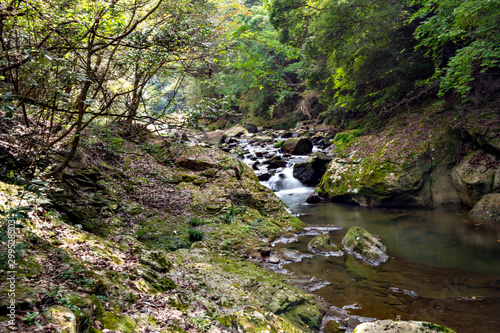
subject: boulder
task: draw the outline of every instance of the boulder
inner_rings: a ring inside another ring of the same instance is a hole
[[[271,174],[267,172],[265,172],[263,173],[258,175],[258,180],[261,181],[267,181],[271,178]]]
[[[483,196],[476,204],[470,212],[469,216],[472,221],[479,222],[500,222],[500,193],[491,193]]]
[[[164,273],[168,271],[172,268],[172,263],[169,261],[167,259],[164,251],[160,250],[152,250],[150,251],[144,251],[140,258],[140,263],[144,265],[149,267],[157,272]]]
[[[313,144],[311,140],[306,138],[289,138],[282,144],[281,148],[282,152],[287,153],[294,155],[306,155],[312,152],[313,146]]]
[[[287,162],[282,160],[271,160],[270,162],[269,160],[269,164],[268,168],[270,169],[285,168],[287,166]]]
[[[388,257],[386,253],[386,247],[376,238],[361,227],[354,226],[348,230],[347,235],[342,239],[342,244],[346,252],[353,255],[371,265],[376,266],[387,261]]]
[[[356,327],[353,332],[358,333],[378,332],[393,333],[398,333],[402,332],[409,333],[436,333],[440,332],[447,333],[456,333],[452,330],[443,326],[427,322],[415,321],[398,321],[388,319],[390,320],[377,320],[373,322],[363,323],[357,326]]]
[[[500,163],[494,155],[479,151],[475,151],[470,154],[455,167],[453,169],[451,173],[451,177],[454,185],[462,202],[472,208],[483,195],[500,190]]]
[[[217,166],[216,164],[211,161],[201,158],[191,157],[187,155],[180,155],[182,156],[178,156],[175,160],[175,164],[183,168],[194,171],[201,171],[206,170],[210,168],[216,168]]]
[[[340,151],[328,167],[319,184],[316,191],[321,197],[328,197],[335,201],[354,203],[362,205],[380,207],[427,207],[451,203],[460,203],[460,198],[454,185],[450,173],[455,162],[458,148],[457,140],[451,132],[446,132],[426,143],[422,143],[409,147],[405,150],[401,149],[396,141],[385,143],[376,143],[379,138],[374,135],[368,135],[352,139],[354,143],[349,150]]]
[[[272,140],[274,139],[270,136],[253,136],[249,141],[250,144],[266,143],[274,141]]]
[[[321,202],[321,198],[315,193],[311,193],[308,197],[307,196],[306,203],[312,204],[316,204]]]
[[[319,255],[330,256],[340,256],[344,253],[338,249],[335,245],[330,243],[330,234],[322,234],[316,236],[309,242],[308,247],[309,251]]]
[[[246,123],[242,126],[249,132],[247,133],[257,133],[259,131],[256,125],[250,123]]]
[[[199,140],[202,142],[213,145],[223,143],[226,137],[226,135],[224,131],[218,130],[217,131],[209,132],[204,134]]]
[[[293,176],[299,180],[303,183],[308,184],[314,184],[316,179],[315,175],[315,171],[312,166],[313,165],[309,162],[305,162],[301,163],[297,163],[293,165]]]
[[[237,126],[234,126],[224,132],[227,137],[241,137],[241,136],[249,133],[249,131],[240,125],[235,125]]]
[[[331,162],[332,158],[321,152],[313,152],[306,162],[302,163],[296,163],[293,168],[293,173],[294,177],[298,179],[302,182],[306,184],[318,184],[327,169],[328,164]]]
[[[46,315],[48,321],[57,325],[61,326],[63,328],[58,332],[65,333],[77,333],[77,320],[75,315],[67,308],[60,305],[54,305],[47,310]]]

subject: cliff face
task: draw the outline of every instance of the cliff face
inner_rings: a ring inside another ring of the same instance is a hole
[[[350,140],[341,143],[335,150],[335,156],[317,188],[319,194],[337,201],[351,202],[363,205],[383,207],[426,207],[450,203],[460,203],[473,207],[483,195],[500,191],[500,148],[498,144],[500,128],[497,118],[498,114],[494,108],[472,111],[461,119],[454,119],[454,111],[430,108],[426,108],[417,113],[411,114],[407,113],[389,121],[380,130],[367,133],[359,131],[352,135],[343,135]]]

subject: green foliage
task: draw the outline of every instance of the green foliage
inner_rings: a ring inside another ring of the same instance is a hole
[[[403,98],[413,89],[415,79],[428,76],[429,70],[426,66],[418,61],[419,57],[413,50],[413,41],[411,37],[415,24],[408,24],[407,20],[412,10],[409,0],[394,2],[383,0],[326,0],[317,2],[309,1],[294,1],[272,0],[271,22],[280,31],[282,40],[296,46],[301,46],[313,69],[303,70],[300,74],[310,89],[321,91],[319,98],[326,105],[335,104],[350,111],[369,109],[393,103]]]
[[[465,98],[470,90],[472,81],[479,76],[486,73],[492,68],[498,68],[500,57],[500,5],[498,1],[482,0],[447,0],[443,1],[431,0],[415,0],[412,4],[418,4],[421,8],[412,16],[412,20],[422,20],[415,32],[415,37],[419,42],[418,47],[426,51],[427,56],[432,56],[435,66],[435,73],[425,84],[437,80],[439,84],[439,96],[443,96],[447,91],[453,91]]]
[[[279,141],[274,144],[275,149],[276,148],[280,148],[283,144],[285,141],[283,140],[284,141]]]
[[[28,312],[26,314],[22,319],[22,321],[24,321],[30,326],[34,324],[37,326],[41,327],[41,325],[36,319],[36,318],[39,314],[39,312],[37,311],[32,313]]]
[[[0,36],[0,107],[3,116],[9,118],[15,116],[24,118],[26,125],[30,125],[30,117],[36,116],[42,132],[48,133],[30,141],[39,155],[62,141],[71,141],[71,147],[66,160],[54,173],[60,172],[74,156],[80,143],[82,131],[97,119],[153,122],[171,112],[175,111],[174,101],[181,84],[188,74],[203,76],[197,69],[206,65],[206,59],[228,49],[226,34],[227,15],[233,10],[231,6],[218,2],[201,0],[189,1],[107,1],[76,0],[70,7],[65,0],[53,0],[41,2],[37,0],[16,1],[2,10]],[[118,148],[122,143],[116,140],[111,144]]]
[[[234,46],[232,50],[221,54],[213,59],[214,75],[208,80],[193,82],[188,94],[204,97],[220,98],[220,96],[235,96],[230,106],[239,108],[243,113],[243,117],[252,118],[262,117],[266,119],[282,115],[295,107],[291,104],[295,92],[296,76],[293,69],[287,67],[299,57],[298,49],[279,43],[277,33],[270,24],[265,7],[258,5],[254,5],[246,12],[232,18],[233,26],[230,36]]]
[[[231,209],[230,210],[226,215],[224,219],[224,221],[226,224],[230,224],[234,219],[236,214],[236,209],[234,205],[231,205]]]
[[[191,217],[189,220],[189,224],[193,227],[195,227],[206,224],[206,221],[198,217]]]
[[[188,231],[188,235],[191,242],[194,242],[203,240],[204,236],[204,232],[201,230],[193,229],[189,229]]]
[[[333,143],[337,146],[336,150],[340,151],[343,150],[346,145],[354,139],[359,136],[363,134],[363,130],[361,129],[353,129],[355,130],[350,130],[338,133],[337,133],[333,139]]]

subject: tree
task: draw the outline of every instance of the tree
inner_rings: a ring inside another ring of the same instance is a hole
[[[61,171],[74,156],[80,141],[82,131],[96,119],[152,119],[148,113],[139,114],[140,105],[146,111],[147,92],[154,78],[157,87],[159,81],[182,80],[197,61],[203,61],[209,54],[218,52],[219,44],[210,42],[213,38],[213,31],[224,22],[211,18],[217,7],[205,0],[191,1],[139,0],[118,1],[114,0],[101,1],[81,0],[71,6],[62,0],[39,1],[29,0],[17,0],[7,7],[1,6],[0,23],[1,45],[0,65],[2,106],[8,117],[21,109],[27,126],[29,125],[28,114],[43,128],[46,135],[36,149],[38,156],[60,141],[70,138],[70,149],[64,162],[53,173]],[[59,126],[63,130],[55,131]]]
[[[498,76],[498,66],[500,58],[500,5],[499,1],[479,0],[416,0],[413,5],[419,5],[420,9],[412,16],[412,20],[421,20],[414,37],[419,41],[418,47],[426,52],[428,56],[432,57],[435,67],[434,75],[430,79],[425,81],[424,84],[437,81],[439,85],[439,97],[448,92],[454,92],[464,97],[468,95],[473,85],[473,81],[481,77],[487,77]]]

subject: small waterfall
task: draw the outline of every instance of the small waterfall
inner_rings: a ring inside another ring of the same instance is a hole
[[[281,172],[272,176],[268,182],[268,187],[275,192],[287,190],[298,189],[305,187],[300,181],[293,176],[293,172],[292,168],[288,167]]]

